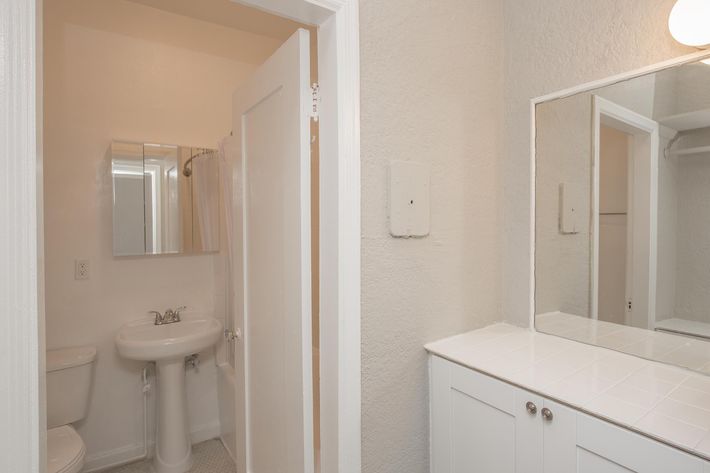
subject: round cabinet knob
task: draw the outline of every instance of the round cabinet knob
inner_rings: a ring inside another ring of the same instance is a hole
[[[543,418],[547,421],[552,421],[553,417],[553,414],[551,410],[547,408],[543,408],[541,411],[541,414]]]
[[[534,415],[537,413],[537,408],[536,406],[533,402],[529,401],[526,404],[526,409],[529,414]]]

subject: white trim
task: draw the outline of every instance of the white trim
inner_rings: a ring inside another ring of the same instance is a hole
[[[110,450],[99,452],[89,455],[85,459],[83,473],[91,473],[101,471],[106,469],[120,466],[140,460],[144,458],[144,450],[145,446],[141,443],[136,443],[115,448]],[[150,447],[154,446],[153,442]]]
[[[145,459],[145,445],[142,443],[135,443],[126,445],[109,450],[95,453],[86,457],[83,473],[93,473],[124,465]],[[218,420],[205,424],[199,425],[191,429],[190,436],[192,445],[198,444],[208,440],[219,439],[221,432],[220,422]],[[152,457],[155,447],[155,440],[152,440],[148,446],[149,457]]]
[[[304,23],[318,26],[318,61],[322,111],[320,117],[320,331],[320,406],[321,472],[359,473],[361,468],[360,289],[360,93],[358,0],[239,0],[245,4]]]
[[[599,260],[599,219],[600,151],[599,146],[600,140],[601,124],[607,124],[634,136],[644,135],[650,138],[650,143],[648,160],[650,168],[649,181],[649,231],[648,278],[647,329],[653,329],[655,324],[655,298],[657,255],[655,249],[657,245],[658,183],[658,168],[660,127],[657,122],[610,101],[597,95],[593,95],[593,115],[592,210],[592,261],[590,279],[590,318],[598,320],[598,282]],[[629,216],[632,212],[632,208],[628,208]]]
[[[536,106],[539,104],[585,92],[673,67],[710,58],[710,51],[700,51],[682,56],[641,68],[602,79],[593,81],[534,98],[530,100],[531,131],[530,150],[531,159],[530,164],[531,174],[530,213],[531,217],[530,222],[530,286],[529,322],[531,329],[535,331],[535,205],[535,195],[536,173],[535,165],[536,155],[536,127],[535,116]]]
[[[710,51],[700,51],[674,58],[647,66],[605,78],[588,82],[535,98],[531,100],[535,105],[546,102],[575,95],[584,92],[588,92],[603,87],[670,68],[676,66],[691,63],[710,58]]]
[[[533,98],[530,102],[530,114],[531,118],[530,123],[531,138],[530,143],[531,152],[530,169],[531,182],[530,189],[530,249],[529,253],[530,261],[529,288],[529,326],[531,330],[536,331],[535,322],[535,295],[536,287],[535,278],[536,262],[535,258],[536,254],[535,250],[536,246],[536,146],[536,107],[539,102]]]
[[[41,37],[36,24],[41,24],[41,5],[23,0],[6,0],[0,3],[0,124],[0,263],[0,339],[3,377],[0,396],[0,471],[30,473],[42,471],[45,466],[42,425],[44,419],[43,376],[43,355],[42,270],[42,249],[41,150],[40,146],[41,120],[38,109],[41,86],[37,73],[40,57]]]

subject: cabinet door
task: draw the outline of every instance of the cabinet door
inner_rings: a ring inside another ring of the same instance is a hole
[[[543,426],[543,451],[544,473],[569,473],[575,471],[577,459],[576,442],[576,421],[578,412],[561,404],[545,399],[541,415]]]
[[[577,470],[571,470],[580,473],[703,473],[704,462],[698,458],[648,438],[584,414],[579,413],[577,417]]]
[[[436,357],[431,357],[431,473],[542,473],[542,424],[538,415],[542,399],[498,380]],[[530,414],[524,405],[529,401],[536,405],[535,414]]]

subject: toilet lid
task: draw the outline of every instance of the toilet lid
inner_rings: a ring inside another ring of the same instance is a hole
[[[85,446],[83,441],[74,428],[68,425],[65,425],[47,430],[47,473],[78,473],[83,466],[85,451]]]

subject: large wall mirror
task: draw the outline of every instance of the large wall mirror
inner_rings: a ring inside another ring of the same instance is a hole
[[[200,253],[219,251],[219,159],[217,150],[160,144],[122,142],[114,141],[111,146],[113,193],[113,252],[115,256]]]
[[[684,63],[591,90],[538,103],[535,112],[535,322],[537,330],[673,364],[710,374],[710,60]]]

